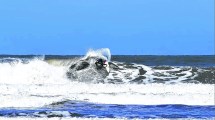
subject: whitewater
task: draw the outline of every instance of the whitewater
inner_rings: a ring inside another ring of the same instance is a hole
[[[204,66],[197,66],[200,64],[195,64],[191,66],[183,65],[147,65],[139,63],[140,62],[127,61],[123,58],[118,57],[115,61],[111,59],[110,49],[95,50],[91,50],[84,56],[68,57],[64,58],[57,56],[47,57],[49,56],[29,56],[25,57],[21,56],[0,56],[0,116],[4,118],[11,118],[16,117],[27,118],[56,117],[85,118],[83,119],[91,118],[106,119],[104,118],[119,119],[142,119],[159,118],[169,119],[173,118],[206,119],[211,119],[215,118],[214,88],[215,78],[214,66],[211,66],[211,63]],[[110,68],[110,72],[108,76],[101,81],[89,81],[85,82],[71,79],[66,74],[70,65],[81,59],[85,59],[87,57],[97,57],[99,56],[104,58],[116,66],[115,68]],[[126,56],[130,59],[136,59],[135,56]],[[115,112],[121,110],[124,109],[125,111],[121,113]],[[202,110],[206,110],[207,114],[201,112]],[[95,107],[101,108],[96,110]],[[183,111],[187,111],[184,113],[180,113]],[[168,114],[165,116],[161,116],[164,114]],[[97,114],[101,112],[103,114]]]

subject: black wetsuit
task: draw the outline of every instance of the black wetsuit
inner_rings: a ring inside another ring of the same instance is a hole
[[[104,65],[107,65],[103,63],[106,62],[102,59],[98,59],[95,64],[96,64],[97,68],[100,69],[104,67]]]

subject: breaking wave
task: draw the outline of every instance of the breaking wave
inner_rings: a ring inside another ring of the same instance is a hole
[[[215,67],[176,66],[161,65],[159,66],[148,66],[141,64],[115,61],[111,61],[111,57],[110,50],[106,48],[107,49],[95,50],[90,50],[85,56],[68,58],[65,59],[59,58],[46,59],[46,56],[32,57],[28,58],[16,57],[6,57],[0,58],[0,95],[1,101],[0,108],[25,108],[31,107],[35,108],[53,105],[53,104],[65,101],[79,101],[99,104],[136,105],[164,105],[168,104],[185,105],[214,105],[214,95],[215,73]],[[87,57],[102,57],[109,61],[113,65],[108,76],[103,81],[97,82],[81,82],[72,80],[67,77],[66,73],[71,64]]]

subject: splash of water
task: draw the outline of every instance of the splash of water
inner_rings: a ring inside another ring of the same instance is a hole
[[[107,60],[110,61],[111,61],[111,53],[109,48],[101,48],[103,49],[94,50],[92,49],[88,50],[88,51],[84,58],[93,57],[102,57],[102,58]]]

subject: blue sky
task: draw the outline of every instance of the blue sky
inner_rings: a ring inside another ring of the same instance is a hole
[[[63,55],[84,54],[90,48],[98,49],[99,48],[110,48],[112,54],[127,54],[158,55],[209,55],[214,54],[214,0],[0,0],[0,54],[54,54]]]

